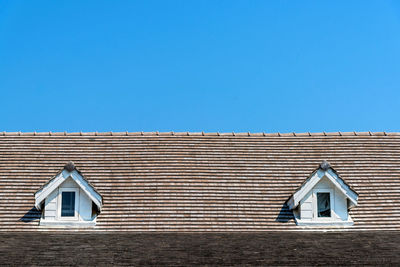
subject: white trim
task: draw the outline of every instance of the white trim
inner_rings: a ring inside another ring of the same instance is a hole
[[[296,219],[296,225],[301,226],[310,226],[314,227],[318,226],[325,227],[352,226],[354,223],[350,217],[349,215],[349,219],[346,221],[339,220],[321,221],[320,220],[316,221],[306,221],[304,220]]]
[[[301,187],[299,191],[295,192],[292,196],[287,202],[289,209],[293,209],[297,207],[302,199],[310,192],[313,188],[322,178],[327,177],[335,186],[339,190],[350,200],[350,207],[357,206],[358,196],[349,186],[347,186],[344,182],[335,172],[331,169],[326,170],[326,171],[319,169],[312,175],[306,183]]]
[[[68,178],[72,178],[79,186],[89,197],[96,205],[100,212],[102,207],[102,198],[86,180],[75,170],[71,172],[67,171],[68,170],[64,170],[59,174],[39,191],[35,193],[35,207],[40,210],[42,202]]]
[[[309,227],[312,229],[318,229],[313,227],[319,227],[327,229],[330,228],[341,228],[345,227],[352,226],[354,223],[350,216],[350,214],[347,218],[347,220],[341,220],[337,218],[333,217],[327,218],[332,220],[315,220],[303,219],[303,221],[300,217],[299,211],[295,210],[293,212],[296,225],[299,226],[306,228]]]
[[[61,188],[59,189],[58,200],[57,219],[60,221],[74,221],[79,220],[79,216],[80,198],[79,191],[81,191],[77,188]],[[74,216],[63,216],[61,215],[62,211],[62,193],[64,192],[75,192],[75,199]]]
[[[96,224],[96,219],[95,219],[91,221],[52,221],[40,220],[40,225],[38,226],[42,227],[45,226],[45,228],[67,228],[74,227],[78,228],[87,227],[94,227]]]
[[[332,222],[332,221],[334,217],[335,204],[334,199],[334,190],[330,189],[313,189],[312,196],[313,216],[313,220],[316,221],[327,221]],[[328,217],[318,217],[318,210],[317,193],[329,193],[330,195],[330,211],[331,209],[330,215],[332,216]]]

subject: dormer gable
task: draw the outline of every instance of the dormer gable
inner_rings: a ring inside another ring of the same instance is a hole
[[[35,193],[35,207],[43,212],[40,221],[40,225],[57,226],[80,226],[95,225],[97,214],[102,210],[102,197],[77,169],[73,163],[69,161],[58,174]]]
[[[293,210],[294,215],[297,225],[321,225],[325,226],[330,225],[334,226],[347,225],[352,225],[353,221],[347,211],[358,204],[358,195],[338,174],[330,165],[328,162],[324,161],[320,165],[305,181],[287,201],[288,208]]]

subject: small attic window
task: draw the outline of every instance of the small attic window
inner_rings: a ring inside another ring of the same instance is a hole
[[[74,217],[75,215],[75,192],[62,192],[62,203],[61,216],[64,217]]]
[[[66,220],[78,220],[79,210],[80,197],[79,196],[79,189],[77,188],[59,188],[58,201],[58,214],[59,218],[57,219]]]
[[[323,192],[318,192],[317,195],[317,205],[318,213],[317,211],[318,217],[331,217],[331,212],[330,197],[330,193]]]
[[[312,206],[314,207],[313,214],[313,220],[331,220],[333,216],[333,213],[335,213],[335,203],[334,196],[335,198],[334,190],[332,189],[323,189],[319,188],[321,189],[316,189],[312,190]]]

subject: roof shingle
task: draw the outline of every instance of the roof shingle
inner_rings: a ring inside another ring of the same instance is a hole
[[[246,231],[297,230],[292,215],[284,203],[323,160],[327,160],[340,175],[359,195],[359,205],[350,211],[354,224],[350,229],[361,230],[400,230],[400,133],[316,133],[306,134],[197,133],[8,133],[0,134],[0,231],[38,231],[39,214],[34,208],[34,193],[60,170],[68,161],[72,161],[85,177],[103,197],[103,211],[98,217],[96,227],[92,230],[121,231]]]

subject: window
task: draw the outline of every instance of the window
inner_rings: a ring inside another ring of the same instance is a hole
[[[75,215],[75,192],[62,192],[61,216],[64,217],[74,217]]]
[[[317,193],[317,216],[320,217],[331,217],[331,210],[330,197],[330,193],[319,193],[321,192]]]
[[[335,206],[334,199],[334,191],[335,190],[331,189],[319,188],[321,189],[314,189],[313,192],[313,198],[312,202],[313,208],[313,220],[320,221],[324,221],[331,220],[334,216],[334,210]]]
[[[61,188],[59,189],[58,200],[58,210],[57,212],[58,216],[58,220],[63,221],[72,221],[79,220],[79,216],[80,212],[79,207],[80,202],[80,198],[79,189],[77,188]]]

